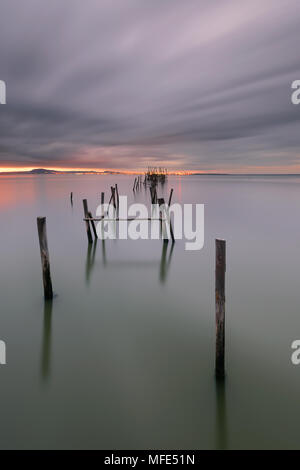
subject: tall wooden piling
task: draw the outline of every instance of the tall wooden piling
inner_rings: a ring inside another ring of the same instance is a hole
[[[117,206],[119,209],[119,197],[118,186],[119,185],[115,184],[115,190],[116,198]]]
[[[89,220],[85,220],[87,235],[89,244],[90,243],[94,242],[93,241],[92,233],[91,232]],[[83,201],[84,214],[84,218],[87,219],[89,218],[89,214],[87,201],[85,198]]]
[[[39,240],[41,259],[42,268],[43,276],[44,296],[45,300],[49,300],[53,298],[53,293],[51,277],[50,268],[50,264],[48,248],[46,226],[46,217],[37,217],[37,224]]]
[[[94,234],[95,239],[99,238],[98,237],[95,225],[92,214],[91,212],[88,212],[88,216],[91,220],[92,229]]]
[[[101,215],[104,215],[104,199],[105,193],[103,192],[101,192]]]
[[[160,224],[162,235],[162,237],[164,241],[164,243],[168,243],[169,240],[168,237],[167,233],[166,216],[165,202],[164,198],[159,198],[158,200],[159,208],[160,220]]]
[[[112,200],[113,202],[114,209],[116,209],[116,201],[115,192],[115,188],[113,187],[111,187]]]
[[[170,192],[168,204],[169,208],[170,207],[172,199],[173,191],[173,187]]]
[[[215,297],[216,319],[216,346],[215,369],[216,377],[222,380],[225,376],[225,283],[226,261],[226,240],[215,239],[216,259],[215,284]]]
[[[72,206],[73,204],[73,192],[71,192],[70,195],[70,200]]]

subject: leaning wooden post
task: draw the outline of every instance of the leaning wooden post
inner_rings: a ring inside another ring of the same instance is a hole
[[[88,212],[88,216],[91,220],[91,223],[93,231],[95,238],[96,240],[98,237],[95,225],[92,214],[91,212]]]
[[[216,253],[216,261],[215,284],[215,294],[216,316],[216,349],[215,368],[216,378],[224,378],[225,374],[225,283],[226,261],[226,240],[215,239]]]
[[[115,192],[115,188],[113,187],[111,187],[112,200],[113,202],[114,209],[116,209],[116,203]]]
[[[158,201],[159,206],[160,222],[161,225],[160,225],[162,233],[162,237],[164,241],[164,243],[168,243],[169,239],[168,238],[167,231],[166,218],[166,214],[165,203],[164,198],[159,198]],[[163,219],[164,217],[164,221]]]
[[[91,232],[89,220],[85,220],[87,235],[89,244],[90,243],[94,242],[93,241],[92,233]],[[84,218],[87,219],[89,218],[88,210],[88,206],[87,201],[86,199],[83,200],[84,214]]]
[[[118,186],[119,185],[115,184],[115,190],[117,201],[117,207],[119,207],[119,197]]]
[[[170,192],[169,201],[168,200],[168,205],[170,208],[173,193],[173,187]]]
[[[50,264],[48,248],[47,240],[46,225],[46,217],[37,217],[37,224],[39,240],[41,259],[43,275],[44,295],[45,300],[49,300],[53,298],[53,293],[51,277],[50,268]]]
[[[103,192],[101,192],[101,215],[104,215],[104,199],[105,193]]]

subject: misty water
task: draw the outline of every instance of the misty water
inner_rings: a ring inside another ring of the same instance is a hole
[[[300,388],[300,368],[291,364],[291,342],[300,338],[299,275],[300,253],[300,177],[194,176],[170,177],[158,194],[167,198],[170,188],[174,188],[173,203],[205,203],[205,242],[202,251],[185,251],[183,241],[177,241],[172,251],[170,242],[166,251],[162,240],[109,240],[88,246],[83,217],[82,199],[86,197],[93,214],[100,201],[101,190],[107,199],[111,184],[118,183],[120,194],[127,194],[130,201],[151,203],[148,189],[133,195],[133,176],[0,176],[0,183],[0,261],[0,339],[7,343],[7,365],[0,367],[0,448],[72,448],[129,449],[299,448]],[[214,309],[214,240],[219,237],[227,239],[226,306],[226,382],[218,385],[214,377],[215,318]],[[36,216],[46,216],[53,285],[56,296],[52,303],[44,304]],[[74,193],[74,205],[70,204],[70,191]]]

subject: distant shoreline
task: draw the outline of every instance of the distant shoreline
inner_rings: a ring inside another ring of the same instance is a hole
[[[100,175],[98,176],[116,175],[129,176],[142,173],[138,172],[134,172],[130,173],[119,171],[108,170],[102,171],[88,170],[84,171],[69,170],[63,171],[65,170],[36,169],[28,171],[0,172],[0,176],[37,176],[44,175],[48,176],[63,175]],[[186,176],[184,177],[193,176],[219,176],[242,177],[261,177],[296,176],[300,176],[300,173],[257,173],[248,173],[250,174],[241,173],[185,173],[179,174],[170,172],[168,176]]]

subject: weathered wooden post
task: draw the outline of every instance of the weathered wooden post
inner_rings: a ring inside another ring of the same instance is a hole
[[[224,378],[225,374],[225,283],[226,261],[226,240],[217,239],[215,240],[216,254],[215,288],[216,323],[216,349],[215,368],[216,378]]]
[[[71,205],[73,205],[73,192],[71,192],[70,197]]]
[[[104,199],[105,193],[103,192],[101,192],[101,204],[102,208],[101,211],[101,215],[104,215]]]
[[[37,224],[39,240],[41,259],[42,266],[43,276],[44,296],[45,300],[49,300],[53,298],[53,293],[51,277],[50,268],[50,264],[48,248],[46,228],[46,217],[37,217]]]
[[[115,188],[113,187],[111,187],[112,200],[113,202],[114,209],[116,209],[116,201],[115,192]]]
[[[156,204],[158,202],[157,195],[156,187],[153,185],[151,185],[150,190],[151,198],[151,202],[152,204]]]
[[[91,220],[91,223],[93,231],[95,238],[96,240],[98,237],[94,221],[93,220],[92,221],[93,217],[91,212],[88,212],[88,215]]]
[[[89,220],[85,220],[87,235],[89,244],[90,243],[94,242],[93,241],[92,233],[91,232]],[[83,200],[84,214],[84,218],[87,219],[89,218],[88,210],[88,206],[87,201],[86,199]]]
[[[116,198],[117,206],[119,209],[119,197],[118,186],[119,185],[115,184],[115,188]]]
[[[164,241],[164,243],[169,243],[167,242],[169,241],[167,232],[166,215],[165,202],[164,198],[159,198],[158,200],[159,208],[160,220],[161,225],[162,237]],[[163,219],[164,217],[164,221]]]
[[[169,198],[168,205],[170,208],[173,193],[173,187],[170,192]]]

